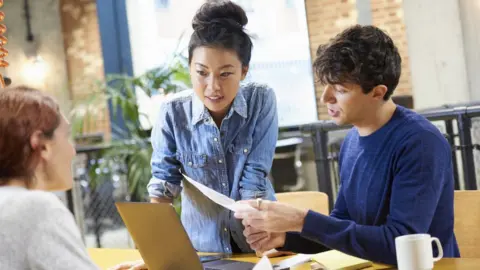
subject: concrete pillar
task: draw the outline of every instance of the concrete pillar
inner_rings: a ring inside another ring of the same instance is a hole
[[[361,25],[371,25],[373,21],[372,16],[372,9],[371,4],[372,6],[371,0],[356,0],[356,7],[358,16],[357,19],[357,23]]]
[[[470,96],[471,100],[480,101],[480,75],[479,77],[480,68],[480,0],[459,0],[460,14],[462,29],[465,54],[466,58],[465,57],[468,79],[468,83],[470,91]]]
[[[459,0],[449,0],[440,1],[432,0],[404,0],[403,5],[408,43],[415,108],[419,109],[439,106],[443,104],[450,104],[470,101],[470,95],[465,47],[462,32],[462,19],[460,13]]]
[[[470,101],[480,101],[480,49],[480,0],[459,0],[460,16],[462,23],[462,29],[465,54],[466,58],[465,58],[467,70]],[[472,118],[472,140],[473,144],[480,144],[480,117]],[[480,151],[474,151],[475,167],[476,170],[477,186],[480,186]]]
[[[480,101],[480,50],[480,0],[445,0],[441,1],[429,0],[403,0],[404,18],[406,26],[412,76],[414,100],[416,109],[439,106],[443,104],[450,104]],[[472,118],[472,139],[474,145],[480,143],[480,118]],[[477,185],[480,185],[480,151],[474,151],[474,155],[477,180]]]

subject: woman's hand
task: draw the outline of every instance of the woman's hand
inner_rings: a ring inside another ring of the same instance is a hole
[[[251,200],[239,202],[242,203],[247,203],[255,209],[242,209],[235,212],[235,218],[242,219],[242,222],[245,227],[251,227],[259,231],[275,233],[282,233],[290,231],[301,232],[303,228],[305,216],[307,216],[308,210],[299,209],[295,207],[286,204],[264,200]]]
[[[110,270],[148,270],[147,266],[146,265],[143,260],[139,260],[137,261],[132,261],[123,263],[115,266],[111,268],[108,269]]]

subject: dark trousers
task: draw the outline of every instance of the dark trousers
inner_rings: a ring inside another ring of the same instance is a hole
[[[238,246],[231,235],[230,236],[230,240],[232,251],[232,253],[243,253],[241,249]]]

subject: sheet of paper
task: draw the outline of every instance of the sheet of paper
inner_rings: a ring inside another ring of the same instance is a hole
[[[212,189],[211,189],[204,185],[190,178],[184,174],[183,173],[184,178],[190,183],[193,185],[206,196],[211,200],[216,203],[234,212],[238,211],[239,210],[251,210],[256,211],[256,209],[247,204],[243,204],[236,202],[232,199]]]
[[[276,270],[287,269],[294,266],[301,264],[307,263],[307,262],[311,261],[312,256],[310,255],[303,254],[299,254],[290,258],[283,260],[278,263],[273,265],[273,269]]]
[[[282,256],[286,256],[295,255],[295,253],[286,251],[279,251],[275,249],[270,249],[272,250],[266,251],[262,254],[260,256],[257,254],[258,257],[266,256],[270,258]]]
[[[269,257],[264,256],[255,266],[252,270],[273,270],[273,268],[269,259],[267,258]]]
[[[332,250],[324,252],[318,254],[312,255],[312,259],[322,265],[324,269],[335,270],[344,270],[349,269],[347,270],[363,269],[369,267],[373,265],[370,261],[349,255],[336,250]]]

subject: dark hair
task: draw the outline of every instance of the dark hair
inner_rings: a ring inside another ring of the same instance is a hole
[[[320,83],[325,84],[333,84],[352,83],[360,85],[364,93],[369,93],[376,85],[384,85],[388,88],[383,100],[388,100],[397,86],[401,73],[401,58],[395,45],[390,37],[380,29],[374,26],[363,26],[357,25],[349,28],[340,33],[328,43],[320,46],[317,51],[317,57],[313,64],[316,75]]]
[[[25,180],[28,186],[33,178],[35,169],[38,164],[40,158],[38,149],[31,148],[30,140],[31,136],[37,131],[41,131],[46,139],[51,139],[61,120],[61,115],[58,104],[49,96],[38,90],[23,86],[0,89],[0,186],[7,184],[12,178],[16,178]]]
[[[191,63],[192,55],[195,48],[202,46],[213,47],[217,47],[234,50],[236,52],[244,67],[249,66],[253,44],[250,37],[244,30],[244,26],[248,23],[248,19],[244,10],[238,5],[230,1],[209,1],[200,7],[193,19],[192,24],[194,31],[191,37],[188,48],[189,54],[189,63]]]

